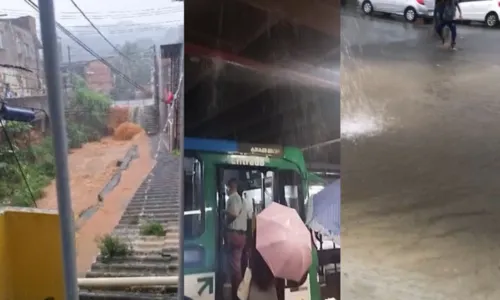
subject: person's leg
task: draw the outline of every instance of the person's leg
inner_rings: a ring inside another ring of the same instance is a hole
[[[234,300],[238,300],[237,294],[237,290],[243,278],[241,262],[242,262],[242,257],[243,251],[245,244],[245,235],[239,234],[235,232],[231,232],[227,234],[230,250],[230,254],[229,261],[231,277],[231,283],[232,297]]]
[[[456,44],[457,32],[457,28],[455,22],[450,22],[448,26],[450,30],[451,34],[451,47],[454,48]]]
[[[438,25],[436,30],[438,35],[440,38],[443,44],[445,43],[445,39],[443,35],[443,30],[446,25],[446,22],[442,21],[440,21]]]
[[[435,32],[439,37],[439,27],[440,23],[438,18],[436,16],[434,19],[434,28]]]

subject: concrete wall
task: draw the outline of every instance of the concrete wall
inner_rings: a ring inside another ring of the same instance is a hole
[[[42,96],[35,96],[23,97],[7,99],[9,105],[15,106],[26,107],[42,109],[46,111],[48,115],[49,114],[48,107],[48,98],[47,94]]]
[[[61,243],[58,214],[54,211],[22,208],[5,208],[0,211],[0,259],[0,300],[21,299],[46,299],[51,297],[55,299],[63,299],[64,288]]]
[[[16,93],[20,96],[43,94],[45,89],[43,74],[38,71],[42,69],[39,50],[41,46],[36,35],[36,20],[32,17],[23,17],[14,19],[0,19],[0,63],[13,65],[23,67],[33,71],[31,72],[10,68],[4,68],[0,69],[0,91],[4,90],[4,83],[9,83],[12,91]]]
[[[26,107],[32,108],[43,109],[47,114],[50,118],[50,114],[48,106],[48,96],[44,95],[45,96],[36,96],[17,98],[13,98],[7,99],[8,104],[13,106]],[[49,121],[43,118],[43,114],[40,114],[39,121],[35,123],[36,128],[42,132],[46,132],[49,128]]]

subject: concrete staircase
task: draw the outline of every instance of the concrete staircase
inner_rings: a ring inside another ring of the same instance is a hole
[[[131,255],[124,257],[117,257],[105,262],[99,255],[85,277],[130,277],[153,276],[177,276],[179,268],[178,254],[179,246],[179,217],[180,213],[179,172],[179,157],[171,156],[166,150],[158,137],[153,137],[153,148],[158,150],[156,154],[157,163],[138,189],[128,205],[119,223],[115,228],[113,234],[123,241],[131,244],[133,251]],[[101,299],[130,300],[135,299],[176,299],[176,288],[162,286],[142,287],[131,286],[126,288],[110,288],[88,289],[80,291],[80,300]],[[166,231],[165,237],[145,236],[140,235],[140,223],[153,221],[160,223]]]
[[[139,113],[139,123],[145,130],[148,135],[156,135],[159,131],[159,116],[156,109],[154,105],[147,105],[149,106],[145,106],[138,108],[142,110],[143,111]]]

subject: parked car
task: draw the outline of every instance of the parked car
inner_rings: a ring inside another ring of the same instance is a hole
[[[414,22],[419,18],[423,18],[428,20],[432,20],[434,14],[435,0],[358,0],[358,4],[363,12],[368,15],[372,14],[373,12],[377,12],[387,14],[404,16],[407,22]]]
[[[462,11],[463,22],[483,22],[486,26],[491,27],[495,27],[499,25],[500,7],[500,2],[497,0],[460,0],[459,5]]]

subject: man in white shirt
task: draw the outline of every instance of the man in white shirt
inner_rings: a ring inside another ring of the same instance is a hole
[[[233,300],[238,300],[237,294],[237,290],[243,276],[242,267],[242,258],[246,243],[246,237],[248,213],[245,203],[238,193],[238,187],[237,180],[233,178],[229,180],[227,184],[228,190],[228,197],[226,211],[225,211],[227,223],[226,230],[226,243],[228,243],[230,272],[232,289],[232,296]]]

